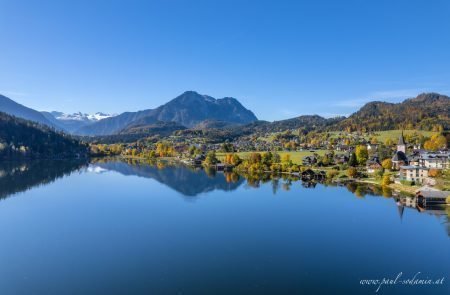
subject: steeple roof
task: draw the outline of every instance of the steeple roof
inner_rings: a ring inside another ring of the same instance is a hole
[[[399,137],[398,145],[405,145],[405,143],[403,135],[403,130],[401,134]]]

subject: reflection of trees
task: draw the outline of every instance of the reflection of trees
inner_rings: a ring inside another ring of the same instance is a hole
[[[272,186],[272,190],[273,194],[277,194],[276,193],[279,187],[279,179],[277,178],[272,178],[272,183],[271,181]]]
[[[363,198],[365,195],[365,188],[360,185],[357,185],[355,191],[353,193],[359,198]]]
[[[215,168],[211,167],[205,167],[204,170],[207,176],[211,178],[214,178],[216,176],[216,172],[217,172]]]
[[[385,197],[392,197],[392,190],[391,188],[386,186],[382,186],[382,196]]]
[[[358,184],[354,182],[350,182],[346,184],[347,189],[351,192],[354,193],[356,191]]]
[[[229,183],[234,183],[238,182],[240,178],[239,174],[238,174],[234,172],[226,172],[224,173],[226,180],[226,182]]]
[[[74,171],[86,165],[86,161],[72,160],[34,160],[36,161],[18,162],[5,162],[0,164],[0,199],[4,199],[13,194],[31,189],[32,187],[50,183],[61,177],[68,175]]]

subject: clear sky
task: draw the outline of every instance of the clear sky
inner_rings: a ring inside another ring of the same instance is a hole
[[[282,119],[304,114],[318,114],[326,116],[352,113],[365,102],[372,100],[400,101],[426,91],[450,94],[450,0],[441,0],[291,1],[235,1],[231,0],[187,1],[166,0],[162,1],[93,1],[0,0],[0,93],[28,106],[41,110],[48,110],[117,113],[157,107],[187,90],[194,90],[217,98],[227,96],[236,97],[261,119],[270,120]]]

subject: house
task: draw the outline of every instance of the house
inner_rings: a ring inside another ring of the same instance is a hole
[[[413,182],[418,183],[423,183],[426,178],[428,178],[428,173],[429,169],[426,167],[408,165],[410,166],[400,166],[400,180],[404,180]]]
[[[348,163],[350,157],[348,155],[344,154],[336,154],[334,157],[335,163],[338,164],[343,164]]]
[[[317,163],[317,158],[314,156],[304,156],[302,159],[302,164],[305,166],[311,166],[316,163]]]
[[[392,168],[393,170],[397,170],[402,166],[408,165],[409,163],[408,159],[406,155],[406,144],[404,140],[403,133],[404,132],[402,132],[399,138],[398,145],[397,143],[397,148],[392,158]]]
[[[196,165],[201,165],[202,163],[206,158],[204,154],[199,154],[201,155],[197,155],[193,160],[193,164]]]
[[[418,204],[422,206],[426,206],[441,205],[446,204],[446,200],[450,195],[450,191],[442,191],[435,189],[427,187],[423,187],[416,191],[416,195],[418,202]]]
[[[429,168],[445,169],[449,169],[450,167],[450,152],[446,151],[448,152],[440,151],[442,152],[421,152],[417,160],[417,165],[422,166]]]
[[[368,173],[374,173],[382,168],[382,166],[379,160],[378,156],[375,156],[366,162],[366,168]]]
[[[379,144],[375,144],[369,143],[367,145],[367,150],[370,151],[376,151],[378,150]]]

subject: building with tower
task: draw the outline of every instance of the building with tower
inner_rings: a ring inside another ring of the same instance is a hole
[[[406,155],[406,145],[403,134],[403,130],[401,134],[402,135],[400,135],[396,150],[392,158],[392,169],[397,170],[402,166],[408,165],[409,163],[408,159]]]

